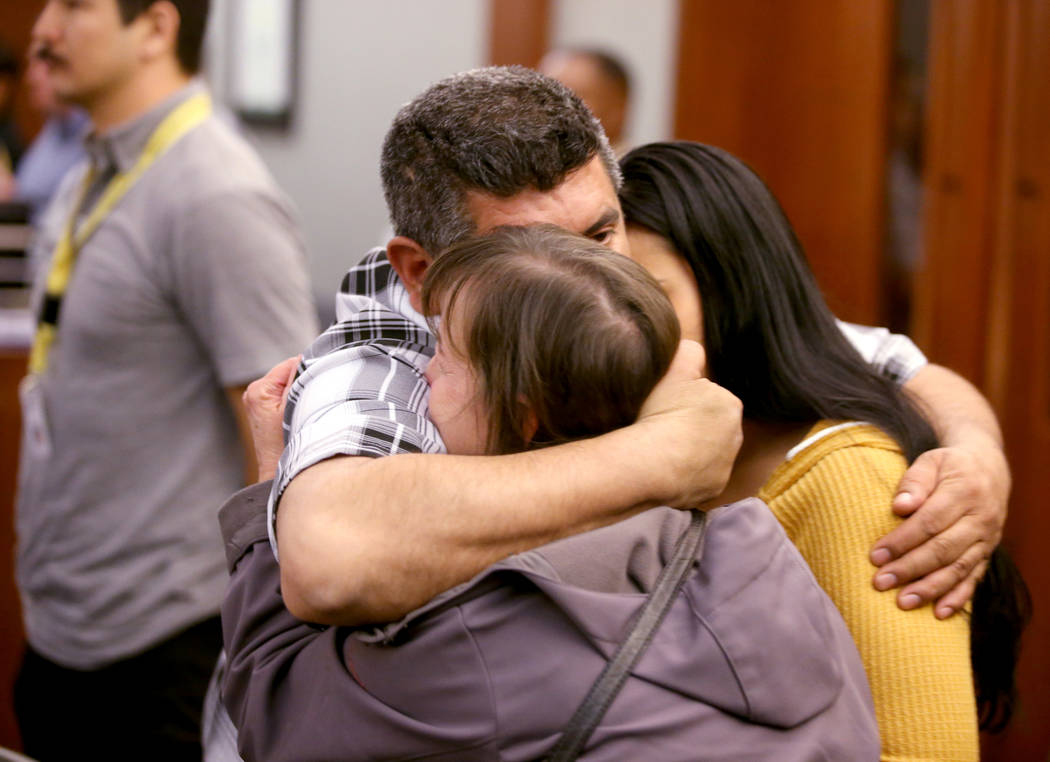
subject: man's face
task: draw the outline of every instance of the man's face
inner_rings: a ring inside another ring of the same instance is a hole
[[[56,96],[61,100],[89,107],[121,86],[134,74],[137,66],[139,45],[143,32],[138,19],[125,26],[122,22],[116,0],[48,0],[34,27],[33,36],[39,54],[47,64],[47,73]]]
[[[472,191],[467,193],[467,208],[476,226],[476,232],[483,233],[502,225],[524,225],[540,223],[550,223],[590,238],[621,254],[630,255],[622,212],[612,183],[600,158],[596,156],[585,165],[568,176],[562,184],[548,192],[527,190],[509,198],[502,198],[488,194]]]

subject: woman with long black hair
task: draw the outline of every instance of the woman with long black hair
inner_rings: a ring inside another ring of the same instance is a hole
[[[1003,551],[996,551],[969,616],[937,621],[930,606],[908,611],[898,609],[892,594],[872,589],[866,550],[899,521],[890,510],[895,489],[908,464],[922,452],[939,446],[934,430],[899,384],[874,372],[848,343],[825,304],[791,226],[770,191],[747,166],[723,150],[694,143],[653,143],[630,152],[623,161],[624,183],[621,196],[633,256],[657,278],[676,307],[684,338],[698,339],[706,347],[708,376],[744,402],[744,444],[722,501],[756,494],[766,501],[842,613],[857,643],[871,683],[885,759],[977,759],[977,729],[1002,727],[1011,714],[1018,639],[1027,616],[1027,590]]]

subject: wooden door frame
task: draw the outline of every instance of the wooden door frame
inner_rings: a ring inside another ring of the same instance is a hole
[[[490,21],[489,60],[490,65],[522,65],[534,68],[548,49],[550,24],[550,0],[489,0]]]

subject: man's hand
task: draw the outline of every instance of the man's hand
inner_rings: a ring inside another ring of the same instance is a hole
[[[271,369],[266,375],[250,384],[244,392],[243,398],[258,465],[258,481],[274,478],[279,459],[284,447],[282,423],[286,400],[301,357],[289,357]]]
[[[908,517],[899,527],[876,543],[871,554],[872,563],[880,567],[874,578],[875,589],[885,590],[905,584],[896,598],[901,609],[912,609],[936,599],[934,614],[942,620],[958,611],[972,598],[975,587],[987,565],[987,559],[1000,540],[1006,516],[1010,485],[1009,469],[1001,449],[991,442],[980,452],[959,447],[940,448],[920,455],[903,477],[893,504],[894,513]]]
[[[683,340],[667,373],[648,397],[640,413],[636,428],[642,435],[640,446],[653,448],[652,452],[660,452],[666,468],[658,469],[666,480],[657,489],[657,494],[665,495],[664,504],[683,509],[697,508],[721,494],[728,480],[742,440],[741,420],[742,404],[733,394],[703,377],[705,357],[702,347],[694,341]]]

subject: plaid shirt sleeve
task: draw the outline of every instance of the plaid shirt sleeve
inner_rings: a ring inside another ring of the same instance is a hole
[[[891,334],[887,329],[865,326],[838,321],[839,328],[863,358],[880,372],[899,384],[904,384],[928,363],[927,358],[908,337],[897,334]]]
[[[428,385],[422,373],[435,350],[435,341],[423,317],[412,308],[405,289],[380,248],[369,253],[361,263],[348,272],[337,298],[337,320],[307,350],[288,397],[284,423],[286,446],[279,462],[268,504],[268,525],[271,547],[277,552],[275,526],[277,504],[289,482],[305,468],[336,455],[378,457],[400,453],[433,453],[445,451],[440,436],[428,417]]]

